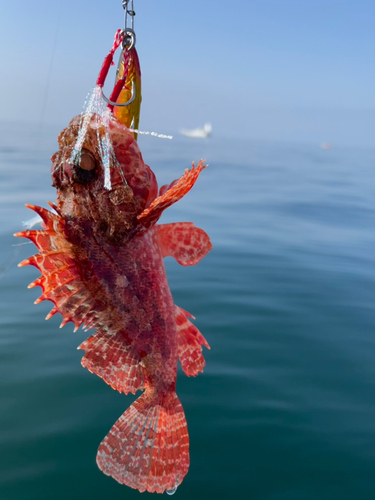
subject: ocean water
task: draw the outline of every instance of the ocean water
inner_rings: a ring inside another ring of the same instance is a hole
[[[162,222],[191,221],[209,233],[214,249],[198,266],[184,268],[168,257],[165,264],[175,302],[196,316],[196,323],[212,347],[205,353],[207,368],[196,378],[188,378],[179,370],[177,390],[187,416],[191,447],[191,469],[173,498],[202,500],[239,498],[249,500],[367,500],[375,498],[375,151],[338,148],[322,150],[315,146],[250,142],[213,136],[209,141],[195,141],[176,137],[173,142],[141,137],[140,144],[146,162],[153,168],[161,185],[180,176],[192,159],[206,158],[209,164],[192,191],[163,216]],[[48,302],[33,306],[41,290],[25,288],[39,273],[34,267],[16,268],[17,263],[35,252],[34,246],[11,236],[22,228],[21,222],[33,216],[24,206],[25,202],[44,205],[56,195],[50,186],[49,157],[55,148],[52,139],[41,148],[27,130],[11,124],[3,126],[0,147],[0,296],[0,500],[137,499],[141,494],[102,474],[94,463],[99,442],[135,397],[120,395],[79,365],[82,352],[75,349],[87,335],[80,330],[75,334],[71,323],[59,330],[60,316],[43,321],[51,306]]]

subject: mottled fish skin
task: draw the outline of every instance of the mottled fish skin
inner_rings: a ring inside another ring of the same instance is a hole
[[[59,137],[59,150],[52,158],[52,179],[57,191],[57,205],[51,205],[55,212],[28,205],[43,218],[43,230],[24,231],[15,235],[32,239],[40,252],[19,265],[35,265],[43,274],[29,286],[42,286],[43,294],[37,301],[50,300],[55,304],[47,319],[59,311],[63,317],[62,326],[71,320],[77,328],[95,329],[94,333],[78,347],[85,352],[82,364],[119,392],[129,393],[144,392],[117,421],[102,442],[98,450],[97,463],[101,470],[119,482],[139,490],[160,493],[174,488],[181,483],[189,468],[189,440],[184,412],[175,392],[178,357],[187,376],[194,376],[202,371],[205,363],[202,353],[202,346],[210,347],[199,331],[188,319],[191,315],[175,305],[168,285],[163,258],[170,255],[184,266],[197,264],[212,248],[208,235],[190,223],[156,224],[165,209],[183,197],[193,186],[204,166],[202,161],[177,180],[159,190],[155,176],[143,160],[133,134],[113,117],[108,126],[117,162],[111,169],[111,190],[104,188],[104,170],[98,146],[98,136],[104,132],[98,118],[93,117],[86,136],[81,155],[74,165],[70,161],[79,130],[80,117],[75,117]]]

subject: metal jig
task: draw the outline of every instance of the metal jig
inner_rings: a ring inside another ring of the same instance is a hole
[[[122,32],[123,39],[122,40],[122,50],[120,56],[119,61],[116,72],[116,80],[121,66],[121,62],[124,57],[125,51],[130,52],[135,46],[136,41],[136,37],[134,29],[134,18],[136,14],[134,10],[134,0],[122,0],[122,4],[124,11],[124,28]],[[112,101],[105,96],[103,89],[101,91],[103,99],[109,104],[113,106],[120,107],[125,107],[131,104],[134,100],[136,96],[136,91],[135,86],[133,81],[132,83],[132,91],[130,99],[125,103],[119,103]],[[128,15],[131,19],[131,27],[128,27]],[[129,9],[127,8],[130,3],[131,8]]]

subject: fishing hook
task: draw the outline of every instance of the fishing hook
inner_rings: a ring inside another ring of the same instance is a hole
[[[124,107],[129,105],[134,101],[136,94],[134,82],[132,82],[132,94],[130,99],[125,103],[119,103],[112,101],[104,95],[103,89],[101,89],[102,96],[105,101],[109,104],[113,106],[120,107]]]

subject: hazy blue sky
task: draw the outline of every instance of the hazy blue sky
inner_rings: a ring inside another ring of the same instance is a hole
[[[216,134],[234,134],[256,139],[310,141],[331,141],[336,143],[373,146],[375,129],[375,0],[245,0],[188,2],[179,0],[135,0],[137,45],[142,67],[144,97],[140,128],[174,134],[180,127],[193,127],[211,120]],[[94,84],[103,59],[111,45],[115,30],[123,25],[123,11],[120,0],[68,0],[52,1],[40,0],[11,2],[2,0],[0,26],[1,82],[1,120],[18,120],[39,121],[43,114],[43,122],[64,125],[81,110],[85,96]]]

